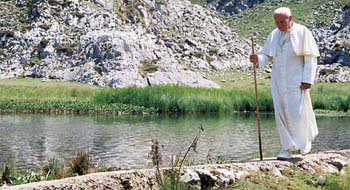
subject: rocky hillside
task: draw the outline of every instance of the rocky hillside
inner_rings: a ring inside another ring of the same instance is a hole
[[[69,80],[110,87],[143,86],[162,84],[178,84],[216,88],[218,85],[206,79],[206,74],[212,71],[224,70],[233,67],[237,68],[249,64],[247,60],[249,45],[211,12],[202,7],[183,0],[136,0],[132,1],[110,0],[4,0],[0,2],[1,11],[0,22],[0,78],[26,77]]]
[[[251,8],[256,4],[262,3],[265,1],[263,0],[206,0],[206,1],[211,8],[214,9],[219,12],[222,13],[230,15],[234,15],[240,13],[245,10]]]
[[[318,70],[319,81],[332,82],[350,82],[350,2],[349,5],[343,7],[339,15],[333,19],[332,23],[326,27],[320,29],[315,27],[312,32],[314,33],[318,42],[321,55],[319,61],[320,64]]]
[[[179,84],[193,86],[219,88],[217,84],[207,79],[207,75],[229,69],[236,69],[247,70],[250,65],[248,58],[250,51],[249,44],[235,32],[236,28],[247,25],[238,23],[234,26],[229,27],[218,16],[218,10],[225,13],[232,12],[240,18],[239,12],[249,12],[249,7],[256,6],[265,1],[257,0],[244,0],[240,1],[222,0],[203,0],[212,8],[207,9],[185,0],[50,0],[0,0],[0,79],[23,77],[66,80],[111,87],[148,86],[162,84]],[[338,82],[350,82],[350,68],[349,5],[340,10],[331,23],[307,23],[315,35],[321,49],[320,65],[318,71],[318,77],[320,81]],[[329,7],[336,7],[335,3],[330,2],[322,7],[316,7],[315,11],[324,12]]]

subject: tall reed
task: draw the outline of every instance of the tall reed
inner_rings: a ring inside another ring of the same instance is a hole
[[[199,139],[200,139],[201,132],[204,131],[202,124],[198,129],[198,131],[192,142],[183,155],[183,157],[181,154],[174,156],[172,156],[171,163],[171,168],[169,169],[160,169],[162,162],[161,146],[160,145],[158,140],[152,140],[151,151],[149,152],[149,156],[152,160],[153,164],[156,168],[156,174],[155,172],[157,182],[161,190],[177,190],[192,189],[190,185],[185,183],[180,180],[180,176],[182,171],[183,164],[187,157],[189,152],[192,150],[197,153],[197,148]]]
[[[93,97],[93,102],[100,104],[122,103],[142,106],[148,108],[154,108],[160,112],[184,112],[189,113],[196,112],[200,113],[213,112],[246,111],[255,111],[255,96],[253,92],[246,90],[232,90],[216,89],[198,88],[170,85],[165,86],[158,86],[142,88],[138,87],[131,87],[123,89],[105,89],[96,93]],[[269,111],[273,110],[272,100],[270,94],[267,90],[263,90],[260,94],[260,103],[261,101],[263,111]]]
[[[120,89],[103,88],[74,83],[53,81],[45,82],[40,82],[40,80],[18,79],[0,80],[0,112],[40,112],[53,113],[92,113],[113,114],[136,113],[151,113],[155,112],[162,113],[176,112],[183,113],[208,113],[212,112],[255,111],[255,99],[254,90],[248,80],[245,82],[240,81],[239,86],[233,85],[223,86],[223,89],[218,89],[198,88],[170,85],[146,87],[132,87]],[[349,83],[316,83],[311,90],[311,94],[314,108],[318,110],[349,112],[350,102],[350,87]],[[273,112],[273,103],[268,85],[264,84],[259,85],[259,107],[261,112]]]

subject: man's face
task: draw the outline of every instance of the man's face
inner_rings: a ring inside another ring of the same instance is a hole
[[[292,24],[292,16],[288,16],[280,14],[278,14],[274,15],[274,17],[275,23],[277,27],[280,31],[285,32],[289,31],[290,28],[291,30]]]

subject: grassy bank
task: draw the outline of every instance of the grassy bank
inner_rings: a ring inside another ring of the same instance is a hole
[[[346,174],[330,174],[326,175],[318,174],[311,174],[301,170],[295,167],[291,173],[285,174],[287,176],[283,178],[265,174],[267,173],[260,172],[260,171],[250,176],[245,179],[241,179],[236,182],[233,186],[234,189],[250,190],[255,189],[263,190],[278,189],[283,189],[298,190],[303,189],[312,190],[316,190],[320,189],[325,190],[348,190],[350,187],[350,172],[348,169]]]
[[[101,91],[102,88],[94,86],[78,83],[58,81],[48,81],[44,82],[38,79],[12,79],[8,80],[0,80],[0,112],[18,112],[51,113],[87,113],[118,114],[131,113],[150,112],[154,112],[153,109],[141,107],[136,105],[118,103],[106,104],[99,104],[92,101],[92,98],[96,92]]]
[[[44,164],[42,168],[36,171],[18,172],[17,173],[16,169],[6,164],[2,165],[0,169],[0,190],[2,185],[17,185],[35,182],[51,180],[84,175],[91,173],[113,171],[120,170],[120,168],[114,167],[108,167],[104,166],[100,167],[94,167],[91,160],[91,154],[84,152],[80,152],[75,155],[69,160],[64,163],[60,163],[57,159],[49,159],[47,163]]]
[[[4,112],[35,112],[58,113],[101,113],[112,114],[135,113],[151,113],[155,112],[166,113],[174,112],[191,113],[223,112],[242,111],[255,111],[255,94],[252,81],[252,77],[243,73],[236,73],[224,74],[213,76],[213,80],[222,86],[222,89],[195,88],[169,85],[165,86],[158,86],[143,88],[133,87],[121,89],[115,89],[98,87],[87,85],[68,82],[49,81],[45,82],[35,79],[22,79],[0,80],[0,109]],[[313,104],[315,109],[325,112],[329,111],[344,112],[348,112],[350,105],[350,83],[344,83],[334,84],[320,83],[314,85],[312,93]],[[264,74],[259,74],[259,101],[260,111],[267,112],[273,111],[273,105],[270,93],[269,81]]]
[[[338,84],[328,83],[319,83],[321,84],[316,84],[315,87],[314,91],[312,95],[313,106],[315,109],[336,111],[349,112],[350,106],[350,83],[342,83]]]
[[[139,105],[145,107],[154,107],[160,112],[174,112],[191,113],[198,112],[202,113],[209,112],[249,111],[253,111],[255,108],[255,95],[250,91],[241,89],[233,90],[215,89],[197,88],[173,86],[154,86],[156,87],[144,88],[133,87],[124,89],[106,89],[99,92],[94,96],[93,101],[102,104],[114,103],[118,102],[126,104]],[[260,92],[260,102],[262,111],[272,111],[271,106],[272,102],[271,97],[268,91],[266,90]]]
[[[311,95],[314,110],[315,109],[318,112],[325,113],[334,112],[349,112],[350,106],[350,83],[316,83],[312,86]],[[241,72],[227,72],[218,74],[211,77],[210,79],[214,81],[218,84],[224,89],[230,89],[235,90],[240,89],[244,89],[249,92],[254,93],[254,89],[253,76],[249,74]],[[270,79],[268,79],[268,74],[260,72],[257,73],[258,87],[258,91],[264,92],[266,91],[270,92]],[[268,109],[273,109],[272,107]],[[260,92],[259,97],[260,99]]]

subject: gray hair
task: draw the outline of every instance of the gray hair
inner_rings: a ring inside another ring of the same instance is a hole
[[[291,10],[287,7],[281,7],[279,8],[278,8],[275,10],[273,15],[284,15],[288,17],[293,15],[291,15]]]

